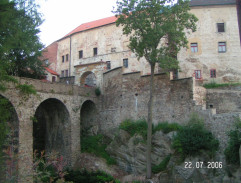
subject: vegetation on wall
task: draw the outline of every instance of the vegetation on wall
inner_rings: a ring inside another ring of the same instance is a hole
[[[134,134],[138,134],[141,135],[145,140],[147,137],[147,124],[146,120],[139,120],[135,121],[130,119],[126,119],[128,120],[125,120],[120,124],[119,129],[125,130],[127,132],[132,136],[136,135]]]
[[[95,91],[96,96],[100,96],[101,95],[101,91],[100,88],[96,88]]]
[[[36,2],[33,0],[1,0],[0,3],[0,91],[3,92],[7,90],[7,83],[11,82],[16,84],[21,93],[26,94],[32,94],[36,92],[32,86],[23,84],[24,85],[19,84],[17,80],[12,76],[19,76],[26,77],[39,78],[44,75],[44,68],[42,67],[42,63],[39,59],[43,45],[40,43],[38,35],[39,31],[38,26],[42,23],[41,16],[38,12]],[[5,144],[7,134],[9,133],[9,119],[12,114],[13,110],[12,106],[8,100],[2,97],[0,99],[0,156],[2,156],[3,146],[8,147],[9,144]]]
[[[166,169],[171,157],[171,155],[167,155],[169,156],[165,157],[159,165],[156,165],[152,167],[152,172],[155,174],[160,172],[166,170]]]
[[[142,119],[143,120],[134,120],[129,119],[125,120],[120,124],[119,129],[125,130],[127,132],[132,136],[136,135],[134,134],[138,134],[141,135],[146,141],[147,137],[147,124],[146,120]],[[166,134],[172,131],[176,131],[180,129],[181,127],[182,126],[176,123],[160,122],[156,125],[152,125],[152,132],[153,134],[157,132],[157,131],[161,131]]]
[[[84,152],[95,154],[96,156],[101,157],[105,159],[108,165],[116,164],[116,160],[111,157],[110,156],[106,151],[107,143],[106,145],[103,141],[103,135],[97,135],[93,136],[88,136],[82,137],[81,142],[81,151]]]
[[[226,158],[227,163],[237,165],[241,164],[240,163],[239,150],[241,143],[241,119],[239,118],[237,118],[235,122],[235,127],[232,131],[231,129],[228,134],[229,138],[228,147],[226,148],[224,153]]]
[[[215,82],[210,82],[212,83],[207,83],[203,84],[203,87],[207,89],[210,89],[224,87],[237,86],[241,85],[241,83],[224,83],[220,84]]]
[[[5,144],[6,146],[5,142],[9,129],[8,127],[8,123],[7,123],[11,115],[11,112],[13,109],[8,100],[2,97],[0,97],[0,161],[2,160],[3,154],[3,149]]]
[[[219,141],[213,136],[211,132],[207,130],[204,126],[204,121],[195,114],[193,114],[188,122],[188,123],[178,130],[177,134],[174,138],[172,146],[177,152],[181,154],[184,158],[188,156],[195,156],[199,154],[203,151],[209,152],[210,156],[214,156],[219,146]]]
[[[22,85],[18,85],[17,87],[19,90],[21,94],[25,95],[29,95],[33,94],[36,95],[37,93],[37,91],[36,91],[34,86],[33,85],[23,84]]]
[[[162,123],[158,123],[157,125],[154,125],[153,129],[153,133],[155,133],[157,131],[161,131],[166,134],[173,131],[178,131],[181,127],[182,126],[177,123],[172,123],[164,122],[160,122]]]

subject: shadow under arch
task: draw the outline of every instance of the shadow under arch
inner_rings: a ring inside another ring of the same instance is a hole
[[[49,98],[44,101],[40,104],[36,110],[33,123],[33,150],[39,153],[43,151],[47,154],[54,152],[58,153],[58,154],[63,156],[66,161],[70,164],[71,160],[71,127],[70,116],[68,111],[65,105],[60,100],[53,98]]]
[[[13,178],[17,181],[18,173],[18,160],[17,156],[19,151],[19,121],[17,113],[12,103],[5,97],[1,95],[0,96],[0,182],[6,182]]]
[[[90,71],[88,71],[86,72],[81,75],[80,84],[83,86],[91,87],[95,87],[96,85],[96,77],[94,73]]]
[[[97,109],[95,104],[94,102],[90,100],[86,100],[82,105],[80,113],[81,131],[81,136],[91,135],[95,135],[97,134],[99,130],[98,115]]]

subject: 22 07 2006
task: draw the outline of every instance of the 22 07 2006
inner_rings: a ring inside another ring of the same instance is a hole
[[[203,168],[212,169],[216,169],[220,168],[220,170],[223,166],[222,162],[209,162],[205,163],[200,161],[201,162],[185,162],[184,168]]]

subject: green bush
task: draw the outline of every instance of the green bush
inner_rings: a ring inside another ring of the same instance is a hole
[[[16,87],[21,91],[19,92],[25,95],[29,95],[32,94],[36,95],[37,93],[37,92],[34,86],[32,85],[24,84],[20,84]]]
[[[147,122],[144,120],[139,120],[135,121],[128,119],[124,121],[120,124],[119,129],[125,130],[126,131],[132,136],[136,135],[134,134],[138,134],[141,135],[145,140],[147,137]]]
[[[107,163],[107,164],[111,165],[112,164],[116,164],[116,163],[115,159],[111,158],[109,154],[106,151],[107,144],[104,144],[103,141],[103,135],[98,135],[94,136],[87,136],[82,138],[81,141],[81,148],[82,152],[85,152],[94,154],[99,157],[106,159]]]
[[[121,182],[115,179],[110,175],[106,174],[105,172],[99,171],[94,172],[90,172],[84,169],[85,170],[79,170],[73,171],[75,170],[69,170],[67,171],[67,175],[65,175],[65,180],[68,181],[72,181],[74,183],[103,183],[110,182],[115,183],[119,183]]]
[[[176,123],[160,122],[162,123],[159,123],[155,126],[153,128],[153,134],[158,131],[161,131],[166,134],[167,133],[171,132],[172,131],[176,131],[180,129],[181,127],[182,126]]]
[[[219,84],[215,82],[210,82],[212,83],[207,83],[203,85],[204,88],[209,89],[223,87],[232,86],[236,86],[241,85],[241,83],[225,83]]]
[[[96,96],[100,96],[101,95],[101,91],[100,88],[96,88],[95,91]]]
[[[164,158],[160,164],[152,167],[152,171],[155,175],[156,174],[160,172],[166,170],[166,169],[171,157],[171,155],[168,155],[168,156]]]
[[[219,140],[215,139],[211,132],[210,132],[204,128],[204,124],[202,119],[200,119],[197,115],[193,115],[190,119],[187,125],[184,126],[178,130],[177,134],[174,138],[174,140],[172,145],[175,150],[180,153],[183,157],[190,156],[194,156],[200,154],[203,150],[209,152],[211,156],[213,156],[217,150],[219,145]]]
[[[236,164],[238,165],[240,161],[239,154],[239,150],[241,143],[241,120],[238,118],[235,123],[235,129],[230,131],[228,135],[229,137],[228,147],[225,149],[225,153],[226,161],[231,164]]]

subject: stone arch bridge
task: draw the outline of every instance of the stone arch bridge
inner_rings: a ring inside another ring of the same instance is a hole
[[[70,165],[75,162],[80,151],[80,139],[81,123],[86,120],[91,123],[91,120],[97,119],[95,115],[98,115],[97,109],[99,104],[98,99],[95,94],[94,88],[82,87],[57,83],[48,83],[37,80],[25,78],[17,78],[21,84],[30,84],[34,86],[37,91],[37,95],[30,95],[22,94],[13,84],[9,84],[7,92],[0,92],[0,97],[5,98],[9,101],[14,109],[13,115],[15,136],[18,145],[16,150],[18,157],[16,162],[18,169],[18,175],[31,175],[31,167],[33,160],[33,151],[36,150],[40,151],[44,150],[48,152],[53,151],[57,151],[65,157]],[[26,182],[26,180],[21,181],[22,177],[19,177],[20,182]],[[83,118],[89,117],[87,120]],[[31,176],[30,177],[30,183],[31,181]]]

